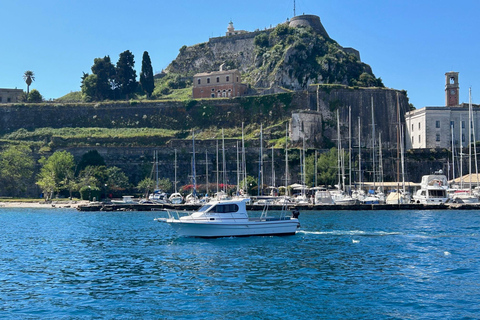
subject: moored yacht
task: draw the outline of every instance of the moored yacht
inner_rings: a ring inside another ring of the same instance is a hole
[[[431,175],[423,175],[421,182],[421,187],[416,193],[413,197],[413,202],[421,204],[441,204],[446,203],[449,199],[447,193],[448,186],[448,182],[446,176],[442,174],[444,172],[440,171],[438,173]]]

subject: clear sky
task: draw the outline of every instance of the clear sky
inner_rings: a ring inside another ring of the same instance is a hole
[[[0,88],[27,88],[21,76],[27,70],[32,70],[37,78],[31,87],[37,89],[47,99],[60,97],[72,91],[79,91],[82,72],[89,72],[95,58],[109,55],[115,64],[121,51],[129,50],[134,54],[138,78],[143,52],[148,50],[155,72],[161,72],[177,55],[180,47],[205,42],[211,37],[224,35],[229,21],[233,21],[236,29],[251,31],[276,25],[293,16],[293,0],[194,1],[136,0],[43,0],[5,1],[0,1],[0,28],[2,32],[0,54]],[[460,102],[468,102],[468,88],[472,87],[472,101],[480,104],[480,58],[479,25],[480,1],[472,0],[296,0],[296,13],[318,15],[330,36],[344,47],[353,47],[360,51],[362,61],[370,65],[375,75],[382,78],[384,85],[391,88],[407,90],[410,101],[417,108],[428,106],[443,106],[445,102],[445,71],[459,71]]]

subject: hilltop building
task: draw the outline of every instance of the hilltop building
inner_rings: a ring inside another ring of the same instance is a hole
[[[230,21],[228,26],[227,29],[226,36],[230,36],[239,34],[243,34],[248,33],[248,31],[242,30],[235,30],[234,26],[232,21]]]
[[[405,114],[406,128],[406,145],[407,149],[440,148],[452,149],[452,138],[454,147],[466,147],[470,139],[468,139],[469,131],[474,142],[480,139],[480,105],[472,105],[472,121],[474,130],[469,130],[468,124],[469,120],[469,103],[459,103],[459,91],[458,72],[447,72],[445,75],[446,82],[445,87],[445,106],[430,106],[408,112]]]
[[[19,102],[23,93],[23,89],[12,89],[0,88],[0,103],[15,103]]]
[[[247,91],[247,85],[241,82],[241,77],[240,73],[237,69],[229,70],[223,70],[224,66],[222,63],[219,71],[200,73],[195,74],[193,78],[193,99],[208,98],[220,98],[224,97],[231,98],[244,95]]]

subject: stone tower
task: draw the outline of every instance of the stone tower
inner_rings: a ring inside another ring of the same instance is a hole
[[[448,107],[455,106],[459,105],[459,93],[458,72],[447,72],[446,74],[445,72],[446,80],[445,90],[446,102],[446,106]]]
[[[308,15],[302,14],[304,15],[295,16],[290,19],[289,26],[292,27],[310,27],[319,34],[326,38],[330,38],[327,32],[323,26],[320,20],[320,17],[315,15]]]

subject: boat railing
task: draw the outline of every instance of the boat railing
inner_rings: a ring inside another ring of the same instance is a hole
[[[168,217],[168,219],[176,220],[180,220],[181,216],[184,220],[189,221],[191,221],[196,223],[205,222],[205,220],[218,220],[225,219],[225,217],[220,218],[207,212],[202,217],[196,218],[192,217],[192,212],[186,211],[170,210],[166,210]],[[235,217],[233,213],[230,213],[230,218],[234,221],[232,222],[237,222],[238,218]]]

